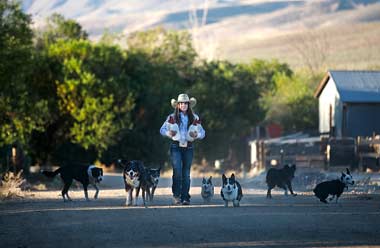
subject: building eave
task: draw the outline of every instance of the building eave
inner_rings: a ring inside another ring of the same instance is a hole
[[[320,98],[319,97],[327,83],[331,77],[331,75],[329,71],[328,71],[322,80],[321,80],[316,89],[313,96],[316,98]]]

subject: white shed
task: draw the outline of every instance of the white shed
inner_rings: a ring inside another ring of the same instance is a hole
[[[380,134],[380,71],[328,71],[316,90],[314,96],[319,99],[319,132],[322,134],[328,134],[332,136],[341,137],[371,136],[374,133]]]

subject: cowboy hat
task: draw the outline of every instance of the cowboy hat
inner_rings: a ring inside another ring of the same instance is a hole
[[[177,100],[173,99],[171,99],[171,106],[174,108],[176,108],[177,104],[181,102],[188,102],[191,108],[193,108],[196,104],[197,102],[195,98],[193,97],[192,96],[189,100],[189,96],[186,94],[179,94]]]

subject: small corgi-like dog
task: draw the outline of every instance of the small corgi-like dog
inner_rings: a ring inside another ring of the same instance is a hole
[[[167,126],[169,131],[175,131],[176,133],[177,134],[172,137],[172,140],[177,141],[179,141],[180,137],[179,127],[175,120],[173,116],[170,116],[168,121],[167,122]]]
[[[201,195],[203,199],[205,204],[210,202],[212,199],[214,195],[214,186],[212,182],[212,176],[210,176],[207,180],[204,176],[202,182]]]
[[[200,127],[201,121],[199,119],[195,119],[191,125],[189,126],[188,131],[186,137],[187,141],[193,142],[195,138],[194,138],[190,136],[190,132],[197,132],[199,135],[200,131]]]
[[[320,201],[327,204],[326,200],[330,194],[332,197],[328,200],[332,201],[335,196],[336,200],[336,204],[338,202],[338,198],[340,197],[346,187],[348,190],[348,185],[354,185],[354,181],[350,172],[348,168],[346,168],[346,174],[342,172],[342,174],[340,178],[335,180],[327,181],[318,184],[313,191],[316,197],[320,199]]]
[[[240,200],[242,199],[243,195],[241,186],[238,181],[237,182],[233,173],[232,173],[231,177],[227,178],[223,173],[222,177],[222,181],[221,196],[225,203],[224,206],[228,208],[228,204],[230,201],[232,202],[234,207],[239,207],[240,205]]]

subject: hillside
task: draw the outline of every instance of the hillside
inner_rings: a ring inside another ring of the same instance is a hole
[[[97,0],[93,1],[85,0],[23,0],[23,9],[32,15],[36,27],[42,27],[46,17],[54,13],[59,13],[68,18],[76,19],[89,33],[91,39],[95,40],[99,39],[105,30],[126,35],[136,31],[146,30],[158,26],[163,26],[170,29],[188,29],[192,32],[194,39],[194,45],[202,57],[209,59],[227,59],[235,61],[247,61],[254,57],[263,58],[276,58],[289,63],[293,66],[303,66],[303,61],[298,58],[291,44],[305,36],[326,37],[328,41],[328,63],[340,67],[360,67],[379,63],[378,43],[380,19],[380,0],[374,0],[235,0],[132,0],[128,1],[108,0]]]
[[[325,53],[326,57],[325,61],[321,61],[322,69],[366,69],[370,68],[375,69],[380,69],[380,29],[380,23],[368,23],[362,24],[334,26],[310,31],[305,30],[270,38],[257,40],[253,39],[240,41],[239,42],[232,40],[224,43],[223,50],[218,50],[218,56],[224,59],[228,59],[235,62],[247,62],[253,58],[268,59],[276,59],[289,64],[294,68],[305,67],[305,61],[296,47],[302,48],[311,56],[316,52]]]

